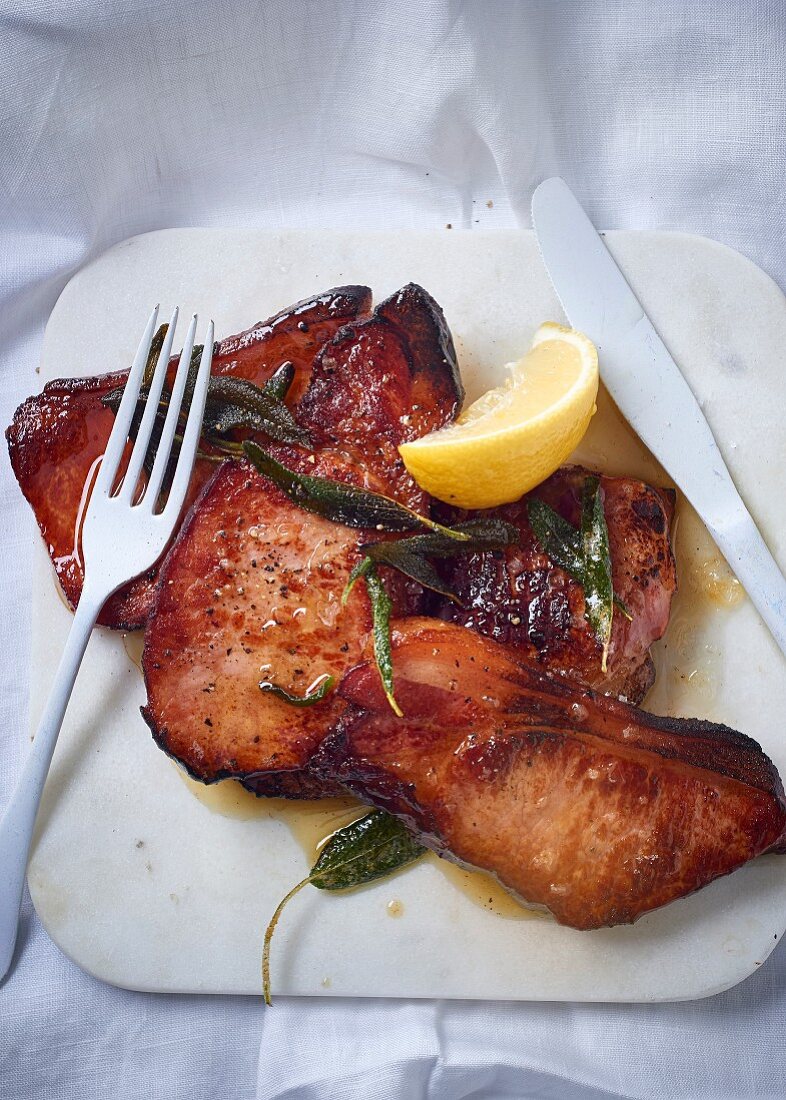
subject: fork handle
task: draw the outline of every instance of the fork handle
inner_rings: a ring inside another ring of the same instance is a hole
[[[17,785],[0,824],[0,983],[7,974],[13,957],[29,850],[40,799],[64,716],[88,641],[103,600],[97,599],[86,586],[83,590],[49,696],[30,750]]]

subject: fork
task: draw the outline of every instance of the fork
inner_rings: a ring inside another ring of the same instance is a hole
[[[169,405],[149,478],[139,496],[138,485],[152,435],[169,363],[179,311],[174,309],[150,384],[145,407],[121,483],[116,487],[147,365],[158,314],[156,305],[140,342],[89,500],[82,530],[83,588],[51,691],[17,787],[0,823],[0,983],[7,976],[14,952],[27,862],[39,803],[62,722],[92,629],[105,600],[122,585],[154,564],[170,541],[183,505],[197,452],[211,366],[214,334],[213,321],[209,324],[177,458],[172,451],[184,397],[198,320],[193,315],[180,357]],[[171,459],[176,463],[164,506],[156,510]]]

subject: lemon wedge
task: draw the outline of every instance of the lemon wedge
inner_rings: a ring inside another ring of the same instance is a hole
[[[551,475],[576,447],[584,435],[594,412],[599,380],[597,350],[585,335],[555,323],[544,323],[537,329],[529,352],[519,361],[508,365],[508,376],[502,386],[488,391],[465,410],[453,424],[398,448],[406,467],[418,484],[437,499],[467,509],[487,508],[514,501]]]

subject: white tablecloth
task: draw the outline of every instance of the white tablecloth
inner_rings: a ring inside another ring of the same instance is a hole
[[[38,387],[35,369],[45,318],[70,275],[107,246],[134,233],[176,225],[430,227],[528,225],[528,202],[534,183],[555,171],[565,176],[601,227],[678,228],[713,236],[743,251],[786,286],[786,247],[783,230],[786,8],[781,2],[504,2],[237,0],[3,0],[0,4],[0,419],[6,424],[17,402]],[[254,999],[151,996],[116,990],[87,977],[52,946],[26,901],[19,961],[0,994],[0,1096],[7,1098],[394,1097],[777,1097],[786,1089],[786,955],[780,947],[764,968],[736,990],[704,1002],[664,1006],[278,1001],[270,1012]],[[0,733],[0,807],[9,793],[25,749],[32,520],[2,459],[3,532]]]

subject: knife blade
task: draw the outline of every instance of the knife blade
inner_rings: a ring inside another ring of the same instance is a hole
[[[586,334],[598,348],[601,378],[621,412],[696,510],[785,655],[786,651],[786,581],[736,488],[704,414],[688,384],[593,225],[564,180],[554,176],[538,185],[532,197],[532,218],[539,249],[551,281],[572,327]]]

